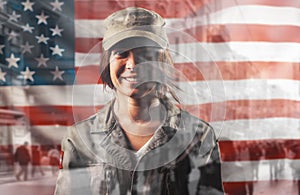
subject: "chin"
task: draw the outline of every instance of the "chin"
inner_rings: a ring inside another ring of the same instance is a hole
[[[147,97],[154,97],[156,93],[155,92],[156,87],[155,85],[151,85],[147,84],[149,85],[141,85],[137,87],[129,86],[122,86],[124,87],[120,88],[120,92],[124,95],[125,95],[131,98],[139,99]]]
[[[132,98],[140,99],[143,98],[155,97],[155,90],[151,89],[147,89],[143,90],[139,89],[140,90],[135,89],[137,90],[133,90],[130,96]]]

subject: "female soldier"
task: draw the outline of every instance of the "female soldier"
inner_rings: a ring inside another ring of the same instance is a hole
[[[156,13],[142,8],[130,7],[112,14],[105,21],[105,32],[102,44],[103,50],[101,65],[101,78],[105,86],[110,87],[115,92],[115,98],[96,114],[85,120],[74,125],[65,138],[62,143],[63,154],[62,167],[57,181],[56,194],[161,194],[180,195],[208,193],[222,194],[222,188],[218,147],[213,130],[207,123],[193,116],[176,106],[179,102],[175,90],[173,64],[168,49],[168,42],[164,26],[164,20]],[[209,182],[199,174],[192,174],[192,168],[203,171],[205,175],[209,175]]]

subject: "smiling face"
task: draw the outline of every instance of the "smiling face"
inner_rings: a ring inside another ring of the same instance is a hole
[[[161,49],[156,47],[141,47],[130,49],[122,47],[116,47],[112,49],[109,61],[110,65],[110,77],[116,91],[124,95],[132,97],[144,97],[144,96],[155,92],[156,84],[155,84],[163,74],[158,71],[157,62]]]
[[[114,90],[118,93],[124,94],[130,97],[136,98],[143,97],[148,94],[153,94],[160,99],[167,99],[172,96],[175,101],[178,101],[175,91],[178,88],[174,80],[178,80],[175,71],[172,58],[167,48],[164,49],[154,42],[146,38],[140,37],[136,37],[132,38],[129,38],[117,43],[108,50],[104,50],[101,60],[100,67],[100,76],[105,88],[108,87]]]

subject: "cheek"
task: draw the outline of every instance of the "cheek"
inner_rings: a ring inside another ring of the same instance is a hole
[[[119,78],[122,73],[123,73],[125,69],[125,65],[124,65],[117,63],[112,63],[110,66],[110,74],[111,76]]]
[[[117,67],[117,65],[115,59],[114,60],[113,56],[111,56],[109,62],[110,76],[113,76],[115,74]]]
[[[111,64],[110,65],[110,77],[113,81],[114,80],[116,73],[115,67]]]
[[[115,61],[110,61],[109,70],[110,68],[110,73],[113,74],[114,74],[115,71],[116,73],[117,65]]]

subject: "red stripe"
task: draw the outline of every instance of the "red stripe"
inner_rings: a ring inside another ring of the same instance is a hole
[[[233,140],[225,141],[226,140],[219,141],[220,152],[222,161],[252,161],[267,160],[286,159],[284,158],[291,159],[300,159],[300,140],[292,139],[271,139],[269,140],[253,140],[237,141]],[[260,147],[258,148],[254,146]],[[259,154],[258,152],[262,152]]]
[[[69,126],[74,124],[74,122],[77,122],[86,118],[97,112],[97,110],[101,109],[103,106],[91,107],[93,106],[87,107],[89,106],[78,106],[74,107],[70,106],[59,106],[55,105],[51,106],[49,105],[47,106],[33,106],[15,107],[14,109],[22,112],[25,114],[26,118],[28,118],[30,125],[60,125]],[[9,108],[2,107],[0,108],[7,109]]]
[[[224,119],[223,116],[226,109],[226,115],[225,120],[246,119],[253,119],[273,117],[287,117],[300,118],[300,114],[299,110],[300,106],[300,101],[282,100],[240,100],[236,101],[232,101],[195,105],[181,106],[194,115],[207,121],[219,121]],[[47,106],[15,107],[16,110],[24,112],[28,118],[31,125],[72,125],[76,121],[83,120],[96,112],[103,107],[103,105],[94,107],[92,106],[59,106],[55,105],[51,106]]]
[[[252,184],[255,182],[223,182],[223,187],[226,194],[227,195],[243,195],[247,194],[247,190],[246,192],[247,187],[246,186],[250,184]]]
[[[148,2],[139,0],[131,1],[108,1],[99,0],[97,1],[75,1],[75,19],[103,19],[114,12],[122,9],[128,7],[142,7],[156,12],[165,18],[185,17],[194,13],[203,5],[203,1],[195,0],[186,1],[176,0],[161,0],[158,2]]]
[[[300,106],[300,101],[284,100],[279,100],[243,100],[229,101],[217,103],[204,104],[200,105],[194,105],[184,106],[184,108],[192,114],[207,121],[218,121],[222,119],[225,109],[226,111],[225,120],[250,119],[256,119],[274,117],[285,117],[300,118],[300,114],[299,110]]]
[[[191,81],[204,80],[220,80],[220,74],[223,80],[232,80],[255,79],[289,79],[300,80],[299,63],[283,62],[220,62],[216,62],[203,62],[185,63],[175,64],[175,68],[181,73],[186,76],[187,80]],[[217,64],[217,68],[213,67]],[[215,65],[212,64],[215,63]]]
[[[227,25],[222,28],[226,28],[220,32],[224,34],[225,38],[226,36],[226,31],[228,35],[228,41],[253,41],[274,42],[300,42],[300,37],[296,35],[298,35],[300,30],[300,27],[296,26],[280,25],[281,26],[261,25],[236,25],[232,24],[234,25]]]
[[[80,38],[80,37],[75,39],[75,51],[81,53],[101,53],[102,51],[102,38]]]
[[[174,65],[176,70],[178,70],[181,75],[186,78],[179,78],[179,81],[191,81],[214,80],[232,80],[255,79],[287,79],[300,80],[299,63],[281,62],[196,62],[194,63],[178,63]],[[76,84],[101,84],[100,75],[99,65],[89,65],[91,66],[76,67]]]
[[[300,8],[300,5],[298,0],[283,0],[285,1],[279,0],[225,0],[227,1],[219,0],[213,0],[208,4],[210,5],[212,10],[217,10],[226,8],[239,5],[255,5],[270,6],[287,7],[291,7]]]
[[[225,25],[213,25],[202,27],[197,27],[196,29],[192,29],[186,30],[186,33],[190,34],[194,37],[199,41],[214,42],[241,41],[251,41],[274,42],[300,42],[300,39],[298,35],[300,30],[300,27],[296,26],[282,25],[278,26],[272,25],[248,24],[227,24]],[[205,34],[201,34],[200,32],[205,32]]]
[[[266,25],[229,24],[225,25],[220,25],[200,26],[182,31],[178,32],[173,32],[168,34],[170,44],[176,44],[196,42],[210,42],[217,43],[233,41],[242,41],[249,42],[247,41],[268,42],[287,42],[300,43],[300,36],[298,36],[300,31],[300,27],[296,26],[276,26]],[[76,40],[75,51],[81,53],[97,53],[102,52],[101,43],[102,45],[101,38],[82,38],[78,37]]]
[[[100,78],[100,72],[99,65],[93,65],[89,66],[77,67],[75,68],[76,74],[76,84],[101,84],[102,82]]]
[[[178,32],[177,31],[168,33],[168,37],[171,44],[185,43],[196,42],[204,42],[219,43],[233,41],[242,41],[249,42],[247,41],[278,42],[300,42],[300,39],[298,35],[300,30],[300,27],[296,26],[284,25],[277,26],[273,25],[249,24],[232,24],[220,25],[212,24],[207,26],[198,26],[191,28]],[[187,39],[187,35],[192,36]]]
[[[253,183],[254,191],[253,195],[254,194],[268,195],[275,194],[290,194],[298,194],[298,190],[297,183],[292,181],[293,180],[279,180],[275,181],[263,181],[247,182],[248,181],[242,182],[223,182],[224,189],[226,193],[226,195],[243,195],[248,194],[245,192],[245,188],[246,184],[250,184]]]
[[[298,0],[232,0],[228,0],[224,1],[218,0],[210,1],[212,0],[202,0],[204,1],[194,0],[188,1],[172,0],[172,2],[167,0],[161,0],[158,2],[148,2],[139,0],[129,1],[106,1],[100,0],[98,1],[75,1],[75,19],[103,19],[112,13],[119,10],[124,8],[133,6],[140,7],[155,11],[165,18],[169,18],[184,17],[191,15],[192,16],[196,15],[197,13],[206,9],[213,11],[217,11],[221,9],[239,5],[258,5],[286,7],[294,7],[299,8],[300,6]],[[202,5],[206,5],[205,7]]]

